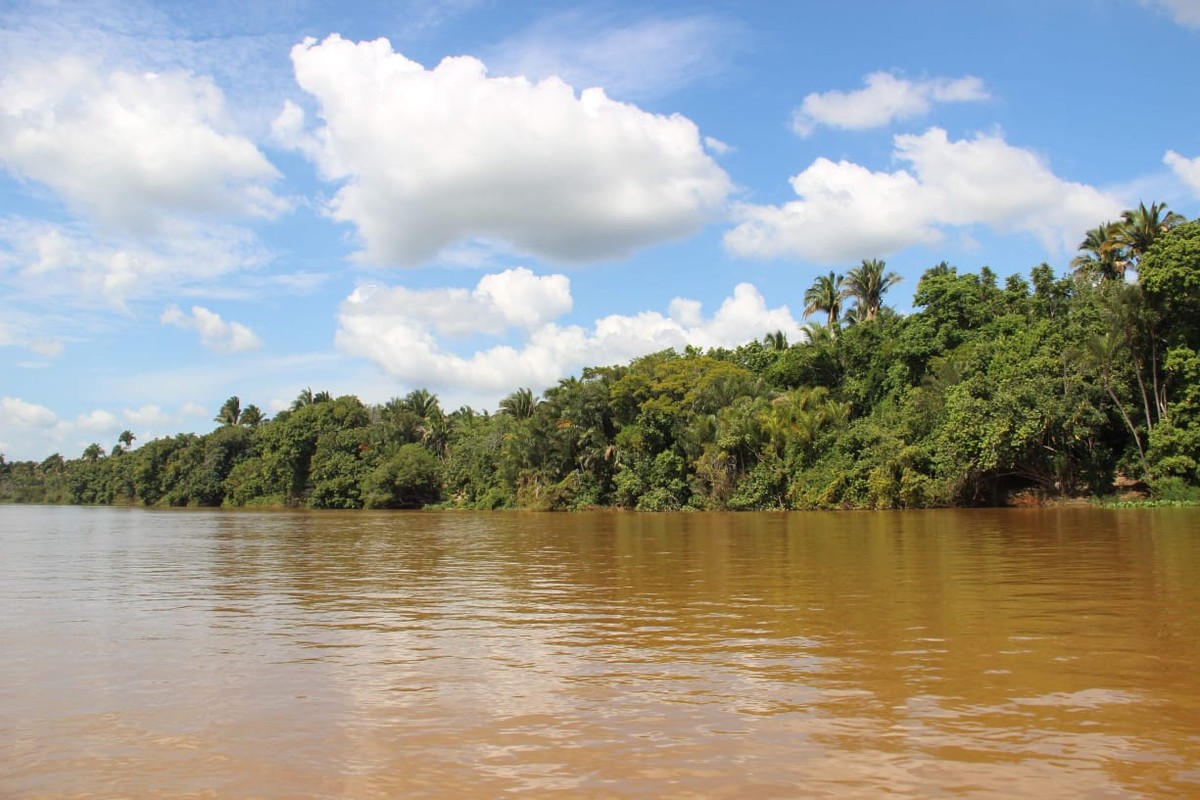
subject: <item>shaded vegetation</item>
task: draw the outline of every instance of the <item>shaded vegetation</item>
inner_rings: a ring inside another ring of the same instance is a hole
[[[317,508],[418,508],[428,506],[562,510],[607,506],[645,510],[724,509],[885,508],[998,504],[1014,496],[1067,497],[1112,495],[1117,484],[1147,487],[1159,503],[1200,501],[1200,221],[1187,222],[1155,203],[1087,232],[1071,276],[1059,277],[1045,264],[1003,281],[988,267],[966,274],[943,262],[926,271],[915,289],[913,314],[898,316],[882,300],[899,278],[876,259],[817,279],[804,295],[806,312],[822,319],[794,332],[775,331],[735,349],[662,351],[622,365],[588,368],[539,395],[519,387],[492,414],[465,407],[449,413],[423,388],[378,406],[305,388],[290,407],[273,418],[231,396],[215,415],[220,427],[206,435],[182,434],[134,446],[127,430],[108,454],[96,443],[72,460],[55,454],[40,462],[0,462],[0,498],[5,501],[200,506],[284,505]]]

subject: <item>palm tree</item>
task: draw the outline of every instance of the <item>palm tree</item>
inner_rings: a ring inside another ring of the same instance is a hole
[[[886,265],[884,261],[879,259],[864,259],[860,266],[852,268],[845,278],[842,297],[854,299],[857,309],[862,321],[874,319],[878,314],[882,304],[882,297],[891,287],[902,280],[901,276],[894,272],[885,273]]]
[[[1172,228],[1186,221],[1185,217],[1169,210],[1165,203],[1152,203],[1148,209],[1142,202],[1138,208],[1123,212],[1122,219],[1111,227],[1107,247],[1112,251],[1119,273],[1123,277],[1126,268],[1132,264],[1136,267],[1137,260],[1148,251],[1158,237]]]
[[[239,422],[241,414],[240,400],[238,396],[230,396],[221,407],[218,413],[214,418],[215,421],[228,426],[236,426]]]
[[[401,406],[412,412],[422,419],[428,419],[432,413],[441,411],[437,395],[431,393],[425,388],[414,390],[407,394],[401,402]]]
[[[788,347],[788,341],[785,333],[781,329],[772,333],[768,333],[764,338],[763,343],[768,349],[778,351],[786,350]]]
[[[240,425],[251,428],[256,428],[266,420],[261,410],[256,405],[252,404],[242,410],[239,420]]]
[[[118,441],[125,449],[129,449],[136,438],[136,437],[130,430],[126,429],[118,436]]]
[[[290,410],[295,411],[314,403],[314,396],[310,387],[307,387],[299,392],[295,400],[291,403]]]
[[[1080,253],[1069,263],[1076,275],[1096,276],[1103,280],[1117,278],[1123,271],[1123,267],[1119,270],[1117,266],[1116,253],[1110,242],[1116,225],[1110,221],[1088,231],[1077,249]]]
[[[843,277],[830,270],[829,276],[818,276],[811,287],[806,292],[804,298],[806,305],[804,312],[805,316],[820,312],[827,313],[827,322],[830,327],[835,326],[841,314],[843,295]]]
[[[499,405],[499,412],[511,415],[518,419],[526,419],[532,416],[539,403],[529,388],[520,388],[502,400]]]

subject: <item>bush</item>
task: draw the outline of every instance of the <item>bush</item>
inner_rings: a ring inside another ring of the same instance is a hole
[[[368,508],[419,508],[440,501],[442,492],[440,465],[436,458],[418,444],[409,444],[401,447],[396,454],[377,467],[364,482],[364,505]]]

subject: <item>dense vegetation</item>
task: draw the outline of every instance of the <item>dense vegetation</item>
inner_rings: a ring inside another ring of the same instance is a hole
[[[901,317],[882,303],[885,292],[899,279],[876,260],[818,278],[805,295],[806,314],[821,316],[791,346],[781,331],[731,350],[660,352],[623,365],[587,368],[537,397],[528,388],[515,391],[490,415],[465,407],[447,414],[429,391],[418,390],[379,406],[307,390],[272,420],[232,396],[216,416],[222,425],[207,435],[182,434],[133,448],[129,431],[109,453],[91,444],[79,458],[9,463],[0,456],[0,498],[6,501],[207,506],[287,505],[320,508],[414,508],[434,504],[471,508],[571,509],[610,505],[644,510],[905,507],[1002,503],[1014,496],[1111,495],[1116,481],[1143,485],[1164,499],[1196,496],[1200,473],[1200,220],[1187,222],[1155,203],[1089,232],[1070,276],[1060,278],[1045,264],[1003,282],[987,267],[966,275],[943,263],[926,271],[915,290],[915,313]]]

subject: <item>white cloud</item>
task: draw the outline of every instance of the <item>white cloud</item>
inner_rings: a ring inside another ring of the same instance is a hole
[[[51,428],[58,424],[58,417],[49,409],[43,406],[27,402],[17,398],[5,396],[0,398],[0,420],[4,423],[0,427],[35,428]]]
[[[335,35],[318,44],[310,39],[291,50],[298,84],[317,99],[323,124],[311,134],[304,134],[294,106],[286,107],[276,126],[276,137],[299,147],[315,161],[325,179],[343,182],[328,210],[333,218],[356,225],[365,248],[360,258],[382,264],[418,264],[455,245],[482,240],[558,261],[579,261],[624,256],[643,246],[692,234],[722,209],[732,185],[728,176],[705,152],[697,127],[685,117],[655,115],[608,98],[601,89],[587,89],[577,96],[569,85],[553,77],[535,84],[523,78],[488,78],[483,63],[471,57],[447,58],[431,71],[393,51],[387,39],[354,44]]]
[[[277,215],[286,205],[268,189],[279,174],[250,140],[234,132],[225,112],[223,94],[210,80],[180,72],[161,73],[106,72],[80,59],[64,58],[52,62],[36,61],[8,74],[0,84],[0,163],[15,174],[51,187],[75,211],[109,226],[139,232],[156,232],[171,215]]]
[[[799,199],[780,206],[743,205],[735,211],[740,223],[725,235],[725,246],[734,255],[759,258],[790,257],[825,263],[884,255],[911,245],[941,242],[946,228],[984,225],[1002,233],[1017,232],[1033,235],[1052,253],[1073,249],[1084,230],[1118,214],[1124,205],[1114,196],[1087,185],[1062,180],[1033,152],[1008,145],[1001,136],[980,134],[971,139],[949,141],[944,129],[932,128],[922,135],[896,135],[894,158],[911,166],[911,171],[877,172],[847,161],[833,162],[822,157],[790,181]]]
[[[46,358],[58,358],[63,353],[65,346],[62,341],[52,340],[36,340],[29,342],[28,346],[32,351]]]
[[[647,18],[626,25],[590,11],[571,10],[539,21],[528,30],[503,42],[488,58],[499,74],[523,76],[535,80],[556,77],[576,87],[601,86],[614,97],[637,99],[659,96],[719,74],[742,44],[743,34],[740,25],[733,20],[703,15],[675,18]]]
[[[526,268],[518,268],[484,276],[473,290],[454,288],[415,290],[399,287],[384,290],[371,286],[358,288],[350,297],[349,302],[369,301],[382,302],[390,309],[438,335],[459,338],[477,334],[499,335],[512,327],[532,330],[568,312],[572,304],[568,280],[562,275],[538,277]]]
[[[163,428],[171,422],[171,417],[163,412],[161,408],[153,404],[146,404],[137,409],[123,409],[122,414],[126,421],[142,428]]]
[[[255,269],[270,258],[251,232],[233,226],[171,222],[156,238],[143,240],[133,236],[100,237],[87,225],[0,218],[0,266],[12,271],[10,291],[19,292],[26,302],[64,299],[79,306],[95,305],[97,301],[121,308],[128,300],[148,297],[166,291],[176,292],[212,286],[232,273]]]
[[[858,130],[885,126],[895,120],[913,118],[928,113],[934,103],[980,101],[990,99],[981,79],[971,76],[954,79],[942,78],[913,82],[887,72],[875,72],[864,77],[865,88],[850,92],[833,91],[808,94],[793,115],[793,131],[802,136],[808,136],[819,126]]]
[[[1200,28],[1200,0],[1142,0],[1143,5],[1149,5],[1157,7],[1166,12],[1176,23],[1189,28]]]
[[[204,347],[221,353],[238,353],[260,348],[262,343],[252,330],[240,323],[226,321],[217,313],[198,305],[192,307],[190,316],[181,311],[178,306],[172,304],[165,309],[160,319],[162,323],[197,332]]]
[[[1200,157],[1189,159],[1173,151],[1168,151],[1162,161],[1182,180],[1200,196]]]
[[[9,462],[34,458],[40,460],[50,453],[53,446],[57,446],[64,426],[55,413],[46,407],[9,396],[2,396],[0,400],[0,452]]]
[[[192,402],[184,404],[180,409],[179,416],[184,417],[207,417],[209,414],[208,410],[202,405]]]
[[[536,279],[524,269],[486,276],[479,284],[496,290],[488,292],[442,289],[371,288],[357,290],[341,305],[336,343],[343,352],[370,359],[398,381],[461,393],[504,393],[519,385],[545,387],[585,366],[619,363],[666,348],[736,346],[776,329],[793,330],[798,325],[786,307],[768,308],[761,294],[749,283],[739,284],[711,317],[704,318],[699,302],[678,298],[671,302],[668,315],[647,311],[631,316],[613,315],[597,320],[589,330],[577,325],[558,325],[554,320],[570,308],[569,282],[563,274]],[[463,356],[447,349],[438,336],[477,334],[496,335],[501,319],[520,331],[521,340],[516,346],[501,343]],[[522,294],[547,293],[558,300],[537,318],[504,317],[503,305]],[[456,324],[433,325],[434,310],[446,313],[454,303],[458,312],[469,314]]]
[[[719,156],[727,154],[736,150],[732,146],[720,140],[707,135],[704,139],[705,148]]]
[[[86,414],[78,416],[73,424],[74,429],[97,433],[114,432],[121,426],[117,417],[111,413],[103,410],[94,410]]]

